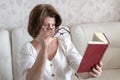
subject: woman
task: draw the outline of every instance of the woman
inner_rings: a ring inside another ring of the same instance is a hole
[[[21,65],[22,75],[24,79],[25,80],[71,80],[72,71],[75,70],[73,71],[77,72],[77,70],[81,60],[81,56],[80,55],[77,51],[73,45],[71,41],[68,37],[62,37],[54,35],[57,33],[59,27],[62,22],[61,18],[57,11],[56,11],[54,7],[48,4],[41,4],[34,7],[30,14],[29,21],[28,29],[28,33],[32,36],[33,40],[29,42],[26,43],[23,47],[21,51],[21,58],[22,56]],[[77,75],[78,77],[85,78],[91,78],[98,77],[101,75],[102,71],[102,63],[99,63],[101,64],[95,66],[91,72],[85,73],[79,74],[81,73],[76,73]]]

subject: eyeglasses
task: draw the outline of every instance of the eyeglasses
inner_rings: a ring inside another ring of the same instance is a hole
[[[56,34],[59,36],[65,36],[63,37],[68,36],[70,35],[70,31],[68,29],[64,28],[59,28]]]

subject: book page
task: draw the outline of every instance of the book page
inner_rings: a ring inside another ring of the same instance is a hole
[[[92,41],[87,42],[90,43],[91,43],[94,44],[92,43],[99,44],[107,44],[108,42],[104,34],[105,33],[94,33]]]

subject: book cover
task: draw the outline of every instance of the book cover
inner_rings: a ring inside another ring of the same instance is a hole
[[[77,72],[79,73],[86,72],[90,72],[94,66],[98,64],[102,59],[107,48],[109,44],[109,42],[107,38],[104,33],[94,33],[93,40],[88,42],[87,47],[81,62],[80,64]]]

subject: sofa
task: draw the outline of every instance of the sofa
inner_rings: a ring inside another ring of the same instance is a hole
[[[120,80],[120,35],[120,22],[111,22],[107,23],[103,23],[85,24],[73,25],[68,27],[70,31],[70,36],[72,41],[76,48],[83,57],[84,53],[84,52],[86,48],[87,42],[91,40],[94,32],[101,32],[105,33],[110,42],[110,44],[108,48],[105,53],[104,57],[103,57],[102,61],[104,64],[103,68],[103,72],[101,76],[99,78],[95,78],[89,79],[87,80]],[[17,60],[18,54],[19,53],[20,53],[21,46],[26,42],[30,40],[32,40],[33,39],[29,36],[25,27],[18,27],[20,28],[16,28],[11,32],[5,29],[1,28],[0,31],[0,80],[20,80],[19,75],[19,68]],[[74,74],[73,72],[72,80],[78,80]],[[85,80],[83,79],[78,79],[81,80]]]

